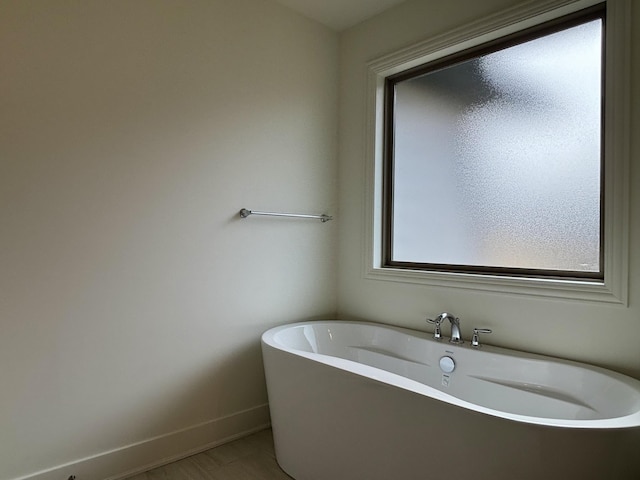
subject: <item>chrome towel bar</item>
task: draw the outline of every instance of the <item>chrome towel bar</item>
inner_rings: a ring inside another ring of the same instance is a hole
[[[333,217],[325,214],[319,215],[299,214],[287,213],[265,212],[261,211],[249,210],[245,208],[242,208],[239,213],[241,218],[245,218],[251,215],[272,216],[302,218],[318,219],[324,223],[328,221],[333,219]]]

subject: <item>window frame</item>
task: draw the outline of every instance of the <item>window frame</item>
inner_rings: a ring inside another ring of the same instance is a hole
[[[629,72],[630,16],[630,0],[552,0],[540,5],[523,4],[378,59],[369,63],[367,155],[367,169],[364,277],[370,279],[414,283],[497,292],[622,304],[627,305],[629,187],[628,183],[630,76]],[[388,180],[385,162],[385,89],[389,78],[395,78],[422,65],[457,55],[473,49],[478,50],[529,31],[541,30],[545,24],[563,22],[570,16],[579,17],[605,3],[606,25],[604,29],[604,82],[603,145],[601,233],[601,254],[604,270],[601,278],[580,278],[576,275],[524,276],[512,271],[494,271],[490,273],[476,269],[461,270],[448,268],[421,270],[410,264],[387,264],[385,256],[386,243],[383,237],[389,219],[385,214],[385,184]]]
[[[604,216],[603,206],[604,178],[604,139],[601,133],[600,170],[600,196],[599,271],[571,271],[530,268],[428,263],[393,260],[393,202],[395,166],[395,86],[404,81],[451,66],[511,47],[595,20],[602,20],[602,38],[603,46],[606,32],[606,11],[605,4],[601,3],[586,9],[543,23],[495,40],[440,58],[428,63],[386,77],[384,92],[384,163],[383,204],[382,266],[405,269],[498,275],[525,277],[574,279],[596,282],[602,282],[604,278],[603,234]],[[601,92],[604,92],[604,80],[606,53],[603,48],[601,59]],[[604,134],[604,95],[602,95],[600,121]]]

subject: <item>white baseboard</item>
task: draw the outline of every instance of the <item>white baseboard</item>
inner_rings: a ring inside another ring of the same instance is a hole
[[[12,480],[65,480],[74,474],[78,480],[119,480],[206,450],[268,427],[270,423],[268,404],[264,404],[237,413],[128,445],[14,479]]]

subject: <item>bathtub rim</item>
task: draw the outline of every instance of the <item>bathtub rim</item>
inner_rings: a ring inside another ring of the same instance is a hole
[[[382,383],[436,399],[455,406],[487,415],[511,421],[555,428],[609,430],[640,428],[640,408],[631,414],[601,419],[591,419],[577,420],[557,418],[537,417],[511,413],[486,407],[469,402],[441,391],[430,386],[390,372],[353,361],[333,356],[305,351],[290,347],[276,340],[276,335],[286,329],[311,325],[315,326],[340,324],[344,325],[367,326],[395,331],[404,334],[408,334],[427,341],[436,342],[429,333],[398,326],[368,321],[340,320],[321,319],[290,323],[273,327],[263,333],[261,339],[262,345],[300,357],[329,366]],[[486,345],[487,350],[499,354],[515,354],[521,357],[549,361],[569,366],[581,368],[605,375],[623,383],[635,390],[640,397],[640,381],[634,378],[612,370],[581,362],[545,355]]]

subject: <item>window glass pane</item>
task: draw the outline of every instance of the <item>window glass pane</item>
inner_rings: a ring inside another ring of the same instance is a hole
[[[395,85],[392,261],[461,265],[600,272],[601,134],[601,20],[596,20],[400,82]]]

